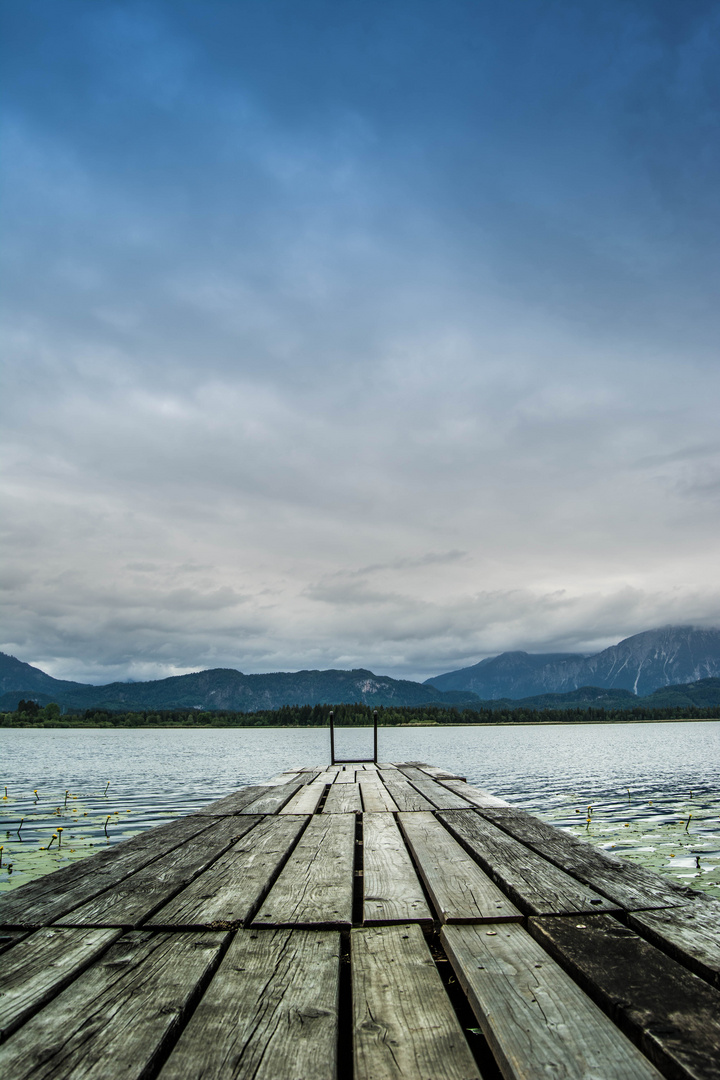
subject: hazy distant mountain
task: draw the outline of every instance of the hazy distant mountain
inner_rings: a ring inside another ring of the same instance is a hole
[[[642,697],[642,704],[675,707],[685,704],[714,705],[715,683],[720,675],[720,630],[698,630],[687,627],[670,627],[635,635],[591,657],[568,653],[550,654],[504,653],[469,667],[427,680],[424,684],[377,675],[365,669],[285,672],[249,676],[233,669],[216,669],[153,681],[95,686],[55,679],[35,667],[0,652],[0,709],[13,710],[21,698],[32,698],[42,705],[52,701],[71,709],[103,708],[116,711],[156,710],[177,708],[247,712],[290,705],[361,702],[381,706],[419,706],[435,703],[480,708],[483,704],[507,702],[530,708],[566,708],[582,704],[608,708],[632,707]],[[673,693],[662,689],[674,684]]]
[[[670,684],[685,684],[720,675],[720,630],[685,627],[666,627],[635,635],[593,656],[586,657],[576,654],[529,654],[522,652],[504,653],[467,668],[454,671],[426,680],[425,685],[431,685],[442,691],[471,691],[486,699],[510,698],[515,699],[550,693],[563,693],[583,687],[629,690],[642,697]]]
[[[425,685],[431,685],[444,691],[471,689],[484,699],[518,698],[544,692],[554,692],[556,688],[554,682],[544,684],[544,673],[549,666],[575,661],[582,662],[584,655],[570,653],[530,654],[520,651],[515,651],[488,658],[471,667],[457,670],[426,680]]]
[[[444,693],[432,687],[408,680],[396,680],[361,669],[349,671],[335,670],[247,675],[233,669],[216,669],[154,681],[91,686],[80,683],[56,680],[34,667],[0,652],[0,706],[6,709],[15,708],[19,699],[32,697],[42,704],[52,700],[65,707],[84,709],[96,707],[122,711],[181,708],[213,710],[250,711],[278,708],[283,705],[363,702],[370,705],[423,705],[436,701],[454,705],[477,703],[477,696],[467,691]]]

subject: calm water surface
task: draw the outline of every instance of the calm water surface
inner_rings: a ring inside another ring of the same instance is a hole
[[[380,729],[380,760],[418,760],[440,765],[572,832],[720,897],[720,721],[682,723]],[[94,729],[4,729],[0,734],[3,776],[0,785],[7,785],[7,797],[2,799],[0,890],[9,888],[175,816],[188,813],[247,783],[256,783],[294,766],[329,762],[328,729]],[[341,729],[336,735],[338,756],[368,756],[373,743],[370,729]]]

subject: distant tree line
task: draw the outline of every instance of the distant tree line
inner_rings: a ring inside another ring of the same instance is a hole
[[[262,710],[248,713],[222,710],[212,711],[180,709],[117,712],[101,709],[63,712],[56,702],[40,707],[36,702],[21,700],[16,711],[0,714],[0,727],[125,728],[166,727],[176,728],[280,727],[328,727],[330,709],[334,710],[335,724],[346,728],[372,725],[374,707],[363,703],[284,706],[276,710]],[[597,707],[534,710],[529,708],[486,708],[476,709],[429,705],[420,707],[378,707],[378,721],[381,726],[412,725],[444,725],[569,723],[648,722],[681,719],[720,719],[720,706],[704,707],[687,706],[683,707],[607,709]]]

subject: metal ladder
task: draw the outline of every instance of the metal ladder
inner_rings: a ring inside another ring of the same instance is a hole
[[[332,709],[329,714],[330,726],[330,740],[331,764],[362,763],[377,763],[378,757],[378,711],[374,710],[373,714],[374,734],[374,746],[372,758],[362,758],[340,759],[335,756],[335,741],[334,718],[334,712]]]

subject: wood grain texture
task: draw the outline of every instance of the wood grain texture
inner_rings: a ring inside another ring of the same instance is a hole
[[[0,1048],[0,1073],[13,1080],[116,1080],[139,1080],[147,1075],[181,1026],[204,980],[210,975],[228,935],[220,933],[192,934],[168,934],[134,931],[125,935],[56,997],[9,1037]]]
[[[339,933],[304,930],[238,931],[200,1004],[160,1074],[160,1080],[250,1080],[335,1080],[336,1058],[338,1025]]]
[[[332,784],[335,782],[337,775],[337,771],[326,770],[317,775],[314,780],[314,783],[326,785]]]
[[[109,846],[96,855],[70,865],[20,887],[0,897],[0,924],[17,928],[48,925],[74,908],[120,882],[130,875],[213,825],[215,819],[193,815],[175,820],[165,825],[142,833],[120,844]]]
[[[362,810],[359,784],[334,784],[330,789],[322,812],[326,814],[351,813],[356,813]]]
[[[294,795],[279,811],[279,815],[296,814],[309,815],[314,814],[327,786],[323,783],[312,782],[304,787]]]
[[[337,773],[335,784],[354,784],[356,781],[356,770],[353,768],[347,767]]]
[[[283,785],[297,780],[305,784],[311,783],[315,776],[319,774],[322,770],[318,767],[314,769],[302,769],[288,770],[279,774],[264,782],[265,786]]]
[[[313,815],[308,826],[254,920],[255,926],[314,926],[318,925],[350,927],[352,919],[353,880],[355,835],[355,816],[351,814]]]
[[[585,885],[579,882],[472,810],[440,812],[438,817],[492,879],[512,900],[524,914],[556,914],[576,912],[602,912],[619,911],[618,907]]]
[[[356,1080],[399,1080],[403,1078],[441,1078],[445,1080],[480,1080],[480,1074],[420,929],[417,925],[356,929],[351,932],[351,952],[355,1073]]]
[[[661,1074],[519,924],[505,924],[491,928],[476,926],[447,926],[441,930],[441,939],[455,971],[506,1080],[535,1080],[541,1078],[569,1080],[659,1080]]]
[[[262,819],[258,817],[233,817],[218,818],[210,827],[172,851],[57,920],[55,925],[135,928],[206,869],[225,851],[242,836],[252,830]]]
[[[465,782],[465,777],[436,766],[434,766],[423,763],[417,767],[432,778],[441,781],[452,780],[454,781]]]
[[[196,812],[197,816],[216,816],[238,814],[249,804],[271,790],[273,785],[252,785],[245,787],[201,808]]]
[[[0,984],[0,1041],[2,1041],[31,1015],[54,996],[107,948],[122,935],[120,930],[42,928],[27,937],[3,960]]]
[[[278,871],[308,821],[308,817],[276,815],[269,815],[186,888],[155,913],[146,925],[163,928],[227,928],[241,925],[251,917],[267,894]]]
[[[248,804],[239,812],[243,815],[268,814],[276,814],[289,800],[295,793],[304,787],[303,782],[298,780],[271,788]]]
[[[399,771],[408,779],[412,781],[418,780],[422,782],[430,779],[429,775],[418,766],[409,763],[398,766]]]
[[[631,927],[701,977],[720,990],[720,901],[707,897],[698,897],[684,907],[652,912],[641,912],[628,915],[628,922]]]
[[[635,864],[604,852],[523,811],[491,808],[478,811],[485,817],[569,874],[626,910],[649,910],[686,904],[693,892]]]
[[[431,803],[436,809],[468,809],[470,805],[467,800],[434,780],[427,778],[423,780],[411,780],[413,787]]]
[[[287,770],[263,781],[263,786],[272,786],[283,785],[299,778],[300,774],[298,770]]]
[[[439,779],[440,783],[451,791],[463,797],[469,803],[479,808],[510,807],[508,803],[484,790],[458,779]]]
[[[520,920],[521,913],[470,857],[433,814],[424,811],[398,814],[399,822],[440,920],[447,922]]]
[[[424,894],[401,834],[391,813],[370,813],[363,816],[363,918],[364,924],[402,922],[414,922],[431,923],[432,919]]]
[[[375,812],[384,813],[397,811],[398,807],[389,792],[382,783],[376,780],[360,782],[360,790],[364,812]]]
[[[4,929],[0,931],[0,954],[5,952],[20,941],[26,938],[31,931],[25,930],[12,930]]]
[[[583,918],[533,918],[529,920],[529,930],[537,940],[633,1040],[666,1076],[678,1080],[716,1080],[720,1073],[720,993],[675,961],[610,916],[591,916]]]
[[[407,779],[399,779],[385,771],[381,773],[384,784],[400,811],[430,811],[434,809],[433,805],[411,785]]]

